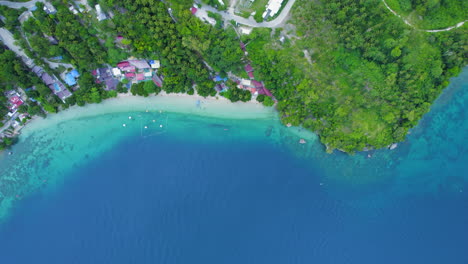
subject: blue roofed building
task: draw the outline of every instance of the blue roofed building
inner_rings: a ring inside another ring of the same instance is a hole
[[[68,86],[73,86],[77,84],[77,79],[80,75],[76,69],[73,69],[73,70],[66,74],[64,79]]]
[[[228,78],[225,77],[225,78],[220,77],[222,76],[216,75],[214,79],[215,82],[227,81]]]

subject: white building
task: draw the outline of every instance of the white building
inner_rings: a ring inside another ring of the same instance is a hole
[[[95,5],[95,6],[97,14],[97,19],[100,21],[107,19],[107,17],[105,13],[103,12],[99,4]]]
[[[112,72],[115,77],[120,77],[122,74],[120,69],[118,68],[114,68],[113,67]]]
[[[269,0],[266,10],[262,15],[264,19],[268,17],[271,17],[277,14],[280,9],[282,5],[283,0]]]

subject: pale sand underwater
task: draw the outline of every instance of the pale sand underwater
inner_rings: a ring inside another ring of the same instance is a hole
[[[116,98],[108,99],[101,103],[97,104],[90,104],[83,107],[74,106],[57,114],[49,114],[46,119],[38,118],[27,125],[23,130],[22,134],[26,136],[35,131],[69,120],[80,118],[96,116],[104,114],[124,112],[143,112],[147,111],[152,112],[160,112],[160,111],[201,116],[228,119],[270,119],[274,120],[278,119],[277,113],[273,107],[265,107],[256,101],[231,103],[229,100],[223,97],[209,97],[205,98],[197,95],[177,94],[167,94],[163,91],[159,95],[146,97],[133,96],[130,94],[121,94]]]

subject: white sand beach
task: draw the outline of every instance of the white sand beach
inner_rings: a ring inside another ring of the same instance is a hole
[[[121,94],[116,98],[108,99],[101,103],[97,104],[90,104],[83,107],[74,106],[57,114],[49,114],[46,119],[38,118],[32,121],[22,130],[22,134],[26,135],[38,129],[55,125],[67,120],[100,115],[109,113],[113,113],[134,111],[138,112],[143,111],[156,112],[165,111],[170,112],[211,117],[233,119],[278,119],[277,113],[273,107],[265,107],[256,101],[231,103],[229,100],[223,97],[209,97],[205,98],[197,95],[177,94],[168,94],[162,91],[159,95],[155,96],[144,97],[134,96],[130,94]]]

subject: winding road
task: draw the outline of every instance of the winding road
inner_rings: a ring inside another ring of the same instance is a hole
[[[33,7],[38,2],[45,2],[45,0],[32,0],[28,2],[16,2],[4,1],[0,1],[0,5],[6,6],[10,8],[17,9],[23,8],[24,7],[29,9]]]
[[[234,14],[234,8],[232,3],[227,11],[219,11],[215,8],[204,4],[203,3],[200,9],[206,12],[209,11],[221,15],[226,22],[233,20],[241,24],[252,27],[260,27],[275,28],[280,26],[285,20],[289,14],[290,11],[296,0],[289,0],[283,9],[278,17],[271,21],[261,22],[256,22],[252,17],[246,18],[238,16]]]
[[[392,9],[390,7],[386,2],[385,0],[382,0],[385,6],[390,12],[404,21],[404,23],[413,28],[421,31],[433,33],[440,32],[449,31],[460,27],[464,25],[464,23],[468,21],[468,20],[463,21],[455,25],[444,29],[440,29],[430,30],[419,29],[413,25],[407,20],[400,15]]]

